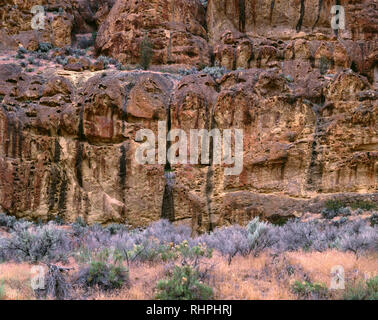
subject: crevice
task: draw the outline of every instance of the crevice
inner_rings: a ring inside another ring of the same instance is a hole
[[[321,119],[320,112],[321,106],[312,103],[312,108],[316,118],[315,126],[314,135],[313,141],[311,147],[311,157],[307,175],[307,189],[312,190],[321,191],[321,184],[323,173],[323,165],[320,158],[321,149],[320,142],[324,135],[324,131],[321,125],[322,120]]]
[[[167,156],[167,153],[171,145],[171,142],[167,140],[166,143],[166,162],[164,170],[165,184],[162,204],[161,217],[162,219],[166,219],[172,222],[175,221],[174,203],[173,192],[175,180],[175,175],[172,169],[171,165]],[[167,127],[168,133],[171,129],[172,124],[171,119],[171,97],[166,111],[167,113]]]
[[[206,206],[208,217],[208,222],[207,231],[209,232],[213,231],[214,227],[212,223],[212,197],[214,188],[213,183],[214,172],[213,163],[214,159],[213,155],[214,147],[214,142],[211,136],[209,143],[209,164],[206,176],[205,194],[206,200]],[[209,106],[205,100],[206,115],[206,119],[205,128],[209,130],[209,131],[215,128],[215,121],[213,112],[209,110]],[[203,220],[201,218],[201,223]]]
[[[245,0],[240,0],[238,1],[239,11],[239,31],[243,33],[245,33],[246,14],[245,9]]]
[[[125,189],[126,181],[126,148],[123,144],[120,148],[121,155],[120,158],[120,169],[119,173],[121,190],[123,191]]]
[[[56,137],[55,142],[55,146],[54,157],[53,159],[54,163],[58,163],[60,160],[60,156],[61,148],[59,142],[59,141]]]
[[[82,106],[80,110],[79,124],[78,129],[78,135],[79,141],[85,141],[84,126],[84,106]]]
[[[271,0],[270,15],[270,24],[272,24],[273,11],[274,11],[275,4],[275,0]]]
[[[83,187],[82,172],[83,151],[83,146],[81,142],[77,142],[77,149],[76,153],[75,166],[76,176],[78,183],[80,187]]]
[[[297,32],[300,32],[302,27],[304,14],[305,14],[305,0],[301,0],[300,15],[300,17],[297,24],[296,29]]]
[[[321,12],[323,3],[323,0],[319,0],[318,5],[318,11],[317,18],[312,28],[313,29],[315,28],[318,23],[320,19]]]
[[[67,178],[64,172],[63,171],[63,176],[61,184],[60,189],[58,204],[58,216],[62,217],[63,219],[63,216],[66,210],[66,196],[67,192],[68,182]]]

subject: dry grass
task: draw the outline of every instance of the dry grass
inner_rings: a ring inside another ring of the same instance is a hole
[[[208,281],[210,286],[214,288],[215,299],[235,300],[236,299],[246,300],[299,299],[291,290],[292,283],[297,280],[301,281],[306,280],[323,283],[328,287],[331,280],[331,268],[339,264],[344,267],[347,282],[354,282],[360,279],[377,275],[378,269],[378,254],[374,253],[357,258],[351,253],[345,253],[334,250],[330,250],[326,252],[290,252],[277,256],[265,253],[256,258],[252,256],[244,257],[235,257],[229,266],[226,259],[218,255],[206,261],[213,266]],[[104,292],[97,290],[92,291],[88,299],[105,300],[141,300],[154,299],[155,293],[155,286],[157,281],[165,277],[166,265],[162,263],[144,263],[130,266],[130,287],[110,292]],[[31,265],[25,263],[17,264],[0,264],[0,282],[4,281],[6,299],[34,299],[34,295],[30,285],[30,271]],[[342,298],[342,290],[331,294],[332,299]],[[295,270],[291,273],[287,272],[288,268]]]
[[[12,300],[30,300],[35,299],[34,293],[31,287],[31,265],[26,263],[19,264],[13,263],[8,263],[6,264],[0,264],[0,284],[2,284],[4,293],[3,299]]]

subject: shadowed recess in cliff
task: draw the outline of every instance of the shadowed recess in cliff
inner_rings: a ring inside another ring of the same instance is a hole
[[[273,13],[275,5],[275,0],[271,0],[270,15],[270,25],[272,22]]]
[[[311,190],[322,191],[318,189],[321,187],[323,172],[323,165],[320,156],[321,151],[320,148],[321,143],[320,142],[323,137],[324,139],[324,131],[321,126],[322,122],[321,117],[319,113],[321,106],[308,102],[312,104],[312,108],[314,112],[316,117],[316,121],[315,126],[314,135],[311,147],[311,157],[310,164],[308,169],[307,178],[307,189]]]
[[[319,0],[318,5],[318,12],[316,20],[312,28],[313,29],[315,28],[318,23],[320,19],[321,12],[322,10],[323,0]]]
[[[163,197],[162,203],[161,218],[164,219],[168,219],[170,222],[175,220],[174,206],[173,189],[175,180],[175,176],[172,170],[171,166],[166,153],[166,162],[164,170],[165,182],[164,192]],[[171,129],[172,124],[171,115],[171,100],[166,111],[167,115],[167,125],[168,133]],[[167,140],[166,145],[166,150],[169,150],[170,146],[171,146],[171,142]]]
[[[245,0],[238,0],[239,12],[239,31],[245,33],[246,16],[245,7]]]
[[[85,140],[84,127],[84,106],[78,105],[81,107],[79,117],[78,135],[79,141],[83,141]]]
[[[122,202],[124,205],[126,201],[125,194],[126,185],[127,171],[127,155],[128,145],[125,146],[124,143],[120,148],[119,169],[120,189],[119,189],[121,200],[122,198]],[[123,206],[122,209],[121,215],[124,216],[125,214],[125,206]]]
[[[128,103],[130,93],[133,88],[134,88],[135,84],[136,83],[131,82],[124,86],[124,99],[122,107],[122,131],[124,131],[125,127],[125,121],[129,120],[128,119],[127,103]]]
[[[83,145],[82,143],[78,141],[77,144],[77,148],[75,160],[75,168],[77,181],[80,187],[83,187],[82,172],[83,151]]]
[[[300,17],[296,27],[296,31],[299,32],[300,32],[302,27],[304,15],[305,13],[305,0],[301,0],[300,13]]]

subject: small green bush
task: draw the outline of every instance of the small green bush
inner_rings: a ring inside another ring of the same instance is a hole
[[[128,284],[129,278],[129,272],[123,265],[123,260],[121,255],[116,251],[112,251],[105,249],[97,253],[92,254],[87,251],[85,256],[80,258],[85,261],[89,258],[87,263],[81,266],[77,279],[77,283],[89,287],[97,287],[103,290],[120,289],[124,284]]]
[[[13,216],[9,216],[5,214],[1,213],[3,214],[0,214],[0,226],[10,228],[8,229],[12,229],[15,224],[17,221],[15,217]]]
[[[157,291],[156,298],[162,300],[210,300],[213,296],[213,292],[212,288],[204,284],[200,280],[200,276],[198,271],[190,266],[187,265],[182,267],[176,266],[175,267],[171,275],[166,279],[158,281],[156,289]]]
[[[336,212],[342,208],[346,206],[345,205],[342,201],[338,200],[328,200],[325,204],[326,209],[336,211]]]
[[[4,300],[5,298],[5,294],[4,281],[1,281],[0,284],[0,300]]]
[[[377,209],[378,207],[378,205],[370,201],[357,201],[351,204],[352,209],[357,210],[355,209],[360,209],[368,211],[373,209]]]
[[[300,297],[303,298],[310,298],[319,299],[324,298],[326,297],[328,293],[328,289],[327,288],[324,284],[320,283],[313,283],[306,281],[301,282],[296,280],[292,287],[292,291]]]
[[[153,55],[153,47],[151,42],[146,34],[142,40],[140,44],[140,63],[141,67],[145,70],[148,70],[149,66],[150,66]]]
[[[343,298],[346,300],[378,300],[378,276],[377,276],[367,280],[365,283],[361,281],[353,285],[348,286],[345,291]]]
[[[40,42],[38,46],[38,52],[45,53],[49,52],[53,47],[54,46],[50,43],[48,43]]]
[[[370,224],[373,228],[376,225],[378,225],[378,214],[376,213],[375,213],[370,217],[369,221],[370,219]]]

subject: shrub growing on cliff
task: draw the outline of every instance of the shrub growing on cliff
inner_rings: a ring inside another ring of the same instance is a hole
[[[68,63],[68,59],[66,57],[62,56],[58,56],[56,59],[56,63],[61,64],[63,66],[64,66]]]
[[[53,47],[54,46],[50,43],[40,42],[38,46],[38,47],[37,51],[42,53],[46,53],[50,51]]]
[[[142,40],[140,44],[140,64],[141,66],[144,70],[148,70],[149,66],[150,66],[153,55],[153,47],[151,42],[147,35],[147,33]]]
[[[205,67],[201,72],[207,73],[208,74],[214,78],[216,80],[224,76],[226,74],[230,72],[224,67],[214,66],[216,67]]]
[[[368,211],[374,209],[378,209],[378,205],[370,201],[356,201],[351,204],[352,209],[360,209]]]
[[[202,283],[199,272],[194,268],[188,265],[186,265],[181,267],[177,266],[174,267],[173,271],[169,273],[168,278],[161,280],[157,283],[156,289],[157,291],[156,298],[162,300],[210,300],[213,296],[213,292],[212,288]]]

